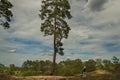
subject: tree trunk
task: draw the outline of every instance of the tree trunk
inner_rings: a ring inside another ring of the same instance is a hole
[[[53,41],[54,49],[53,62],[52,68],[51,75],[56,75],[56,52],[57,54],[56,49],[56,17],[55,15],[54,22],[54,26],[55,24],[54,29],[54,43]],[[55,9],[56,11],[56,6]]]
[[[52,70],[51,75],[55,75],[56,73],[56,42],[55,44],[56,39],[55,32],[54,35],[54,52],[53,59]]]
[[[56,50],[55,39],[56,39],[55,36],[54,34],[54,49],[53,62],[51,75],[56,75]]]

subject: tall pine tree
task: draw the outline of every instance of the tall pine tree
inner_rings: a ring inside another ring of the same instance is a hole
[[[11,20],[11,18],[13,15],[10,9],[11,8],[14,6],[7,0],[0,0],[0,25],[2,25],[5,29],[10,27],[9,23]]]
[[[40,15],[41,20],[43,20],[43,23],[41,23],[41,32],[44,32],[45,36],[49,35],[53,35],[54,39],[53,37],[54,48],[53,63],[51,73],[51,75],[55,75],[56,73],[56,54],[59,53],[60,55],[64,55],[64,51],[63,53],[64,48],[62,48],[63,44],[61,40],[64,38],[68,39],[66,38],[68,38],[68,34],[70,30],[70,28],[66,21],[66,18],[71,19],[72,17],[70,13],[70,5],[68,1],[69,0],[42,0],[42,3],[40,12],[39,17]]]

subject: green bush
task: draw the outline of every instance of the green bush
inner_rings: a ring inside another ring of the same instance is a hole
[[[46,71],[42,74],[46,75],[50,75],[51,71]]]
[[[20,75],[25,76],[36,76],[40,74],[39,72],[35,71],[25,71],[20,73],[22,74]]]

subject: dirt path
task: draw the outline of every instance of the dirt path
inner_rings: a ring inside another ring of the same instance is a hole
[[[79,78],[71,77],[58,76],[34,76],[22,77],[14,77],[16,76],[12,77],[17,80],[79,80]]]

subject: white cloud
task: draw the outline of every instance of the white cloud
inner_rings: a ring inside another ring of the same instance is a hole
[[[72,49],[76,49],[84,51],[94,51],[97,55],[101,55],[105,54],[109,55],[105,48],[101,46],[102,44],[107,43],[114,43],[119,44],[120,40],[120,39],[113,38],[115,39],[110,39],[112,36],[119,35],[120,32],[118,31],[120,30],[119,23],[120,19],[118,13],[119,15],[119,11],[120,11],[118,7],[119,7],[119,0],[114,0],[116,1],[110,0],[104,5],[103,6],[105,0],[97,1],[99,0],[89,0],[87,4],[86,5],[83,6],[82,7],[78,6],[74,9],[76,5],[71,6],[73,7],[73,13],[72,11],[73,15],[72,23],[71,25],[73,26],[69,37],[68,40],[65,41],[65,47],[72,48]],[[100,8],[103,10],[94,12],[94,10],[92,11],[88,11],[85,9],[83,8],[87,5],[87,8],[92,8],[93,10],[95,6],[102,7]],[[83,41],[88,41],[93,43],[91,44],[85,45],[81,45],[78,43]],[[76,3],[75,4],[81,4],[79,3],[83,1],[81,1]],[[94,38],[90,39],[88,38],[92,36]],[[100,5],[96,5],[94,4],[99,4],[100,2]],[[113,53],[112,53],[111,56],[115,54]],[[104,6],[104,9],[101,8]],[[84,36],[79,36],[82,35]],[[93,56],[95,57],[94,54]],[[72,3],[74,4],[74,2]]]
[[[86,5],[87,9],[88,9],[92,11],[99,11],[103,9],[104,5],[108,0],[88,0],[87,4]]]

